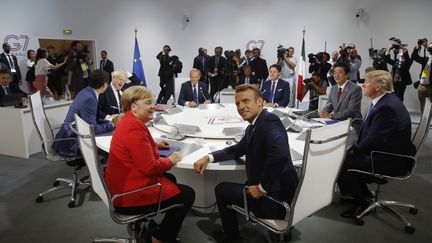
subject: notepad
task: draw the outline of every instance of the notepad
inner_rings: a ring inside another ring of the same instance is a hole
[[[160,149],[160,156],[163,157],[167,157],[173,153],[173,152],[181,150],[180,149],[180,147],[172,146],[167,149]]]

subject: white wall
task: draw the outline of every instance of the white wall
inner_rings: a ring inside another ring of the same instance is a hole
[[[330,1],[308,0],[301,1],[289,0],[217,0],[125,0],[121,1],[111,0],[16,0],[2,3],[0,39],[10,34],[28,34],[33,37],[28,48],[37,48],[37,37],[76,39],[96,39],[97,52],[103,49],[108,50],[109,58],[113,60],[117,69],[123,69],[131,71],[134,40],[134,28],[138,27],[138,37],[148,85],[154,92],[158,93],[158,63],[155,57],[164,44],[170,44],[174,54],[179,55],[185,66],[180,77],[187,77],[198,47],[206,47],[211,55],[215,46],[220,45],[227,49],[241,48],[243,52],[249,40],[264,40],[265,44],[262,54],[269,64],[276,61],[276,47],[279,43],[296,48],[296,56],[300,55],[302,31],[306,27],[306,53],[322,51],[326,40],[328,52],[334,49],[342,42],[355,42],[363,60],[362,71],[372,63],[367,54],[372,36],[375,48],[387,46],[389,37],[396,36],[409,45],[410,52],[419,37],[425,37],[431,40],[430,27],[430,14],[432,10],[432,0],[334,0]],[[410,110],[418,110],[417,92],[411,86],[407,89],[405,103]],[[411,70],[413,80],[417,79],[421,66],[415,62]],[[354,8],[364,8],[365,12],[361,19],[354,18]],[[72,36],[64,36],[62,32],[66,28],[73,30]],[[183,20],[186,14],[191,16],[191,23],[185,24]]]

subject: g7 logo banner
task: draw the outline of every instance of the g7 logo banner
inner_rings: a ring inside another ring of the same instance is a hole
[[[251,40],[247,42],[246,46],[246,50],[253,50],[255,48],[259,48],[262,54],[262,52],[265,44],[264,40]]]
[[[10,34],[5,37],[3,43],[8,43],[11,47],[11,51],[14,52],[21,52],[25,53],[27,51],[27,47],[30,39],[28,35],[18,35]]]

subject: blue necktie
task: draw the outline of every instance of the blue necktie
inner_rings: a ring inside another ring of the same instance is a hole
[[[9,87],[7,85],[5,88],[5,95],[9,95],[10,93]]]
[[[373,109],[374,106],[373,103],[371,103],[365,116],[364,121],[368,118],[369,114]]]
[[[276,83],[275,81],[272,81],[272,84],[270,93],[270,97],[269,102],[272,103],[273,103],[274,96]]]
[[[197,91],[195,83],[193,86],[193,99],[198,105],[198,98]]]

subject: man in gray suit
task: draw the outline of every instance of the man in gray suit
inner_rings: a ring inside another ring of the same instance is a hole
[[[350,73],[350,68],[343,63],[339,63],[334,65],[333,74],[336,84],[332,86],[329,96],[328,102],[320,112],[320,118],[328,118],[336,120],[345,120],[349,118],[358,119],[353,123],[353,127],[357,129],[361,123],[361,107],[362,91],[361,87],[356,84],[352,82],[348,82]]]

